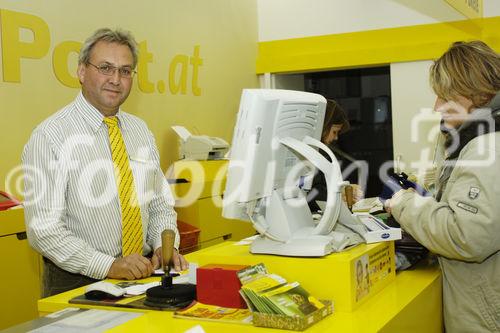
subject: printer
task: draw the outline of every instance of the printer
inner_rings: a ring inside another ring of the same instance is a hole
[[[179,147],[179,151],[180,159],[195,160],[204,160],[223,159],[229,148],[229,144],[223,139],[216,137],[211,137],[204,135],[193,135],[185,128],[181,126],[172,126],[172,129],[176,132],[179,137],[180,146]]]

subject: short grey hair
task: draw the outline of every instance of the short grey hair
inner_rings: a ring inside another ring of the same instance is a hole
[[[80,51],[79,58],[79,64],[89,64],[91,51],[97,42],[102,41],[110,43],[116,43],[128,46],[132,54],[133,58],[133,67],[135,68],[137,64],[138,58],[138,47],[137,43],[132,35],[129,31],[122,30],[120,29],[112,30],[108,28],[101,28],[94,32],[93,35],[86,39]]]

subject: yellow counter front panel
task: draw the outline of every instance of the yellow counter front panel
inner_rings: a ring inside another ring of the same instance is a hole
[[[40,266],[39,256],[30,246],[26,238],[23,209],[12,209],[0,212],[0,265],[2,273],[0,279],[0,293],[2,297],[2,302],[0,302],[0,330],[19,323],[36,318],[37,314],[36,303],[40,296]]]
[[[393,281],[395,277],[394,252],[393,242],[385,242],[373,244],[361,244],[349,250],[319,258],[295,257],[287,257],[271,255],[250,254],[248,245],[238,245],[232,242],[226,242],[220,246],[212,247],[190,254],[188,258],[191,262],[196,262],[200,265],[211,264],[228,264],[253,265],[264,262],[268,271],[282,276],[289,282],[297,281],[316,298],[334,300],[336,309],[342,311],[351,311],[374,295]],[[363,274],[359,286],[363,288],[363,293],[357,293],[356,267],[358,263],[363,263],[363,271],[371,270],[370,274]]]

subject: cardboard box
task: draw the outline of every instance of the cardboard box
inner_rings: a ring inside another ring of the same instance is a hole
[[[230,308],[247,308],[246,304],[239,292],[241,285],[237,275],[238,271],[248,266],[245,265],[210,264],[209,264],[197,268],[197,300],[201,303]]]
[[[253,312],[253,322],[254,326],[263,327],[302,331],[323,319],[334,312],[333,302],[328,300],[321,300],[325,307],[317,310],[307,316],[301,317],[291,317],[282,315]]]
[[[374,216],[368,213],[356,213],[356,215],[366,228],[366,232],[362,235],[365,240],[368,244],[380,242],[385,241],[390,241],[397,240],[401,239],[402,235],[401,228],[393,228],[386,225],[381,219]]]

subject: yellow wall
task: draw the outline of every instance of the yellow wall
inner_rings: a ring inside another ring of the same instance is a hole
[[[130,96],[123,109],[144,119],[155,135],[162,159],[162,167],[164,171],[177,157],[177,139],[170,126],[176,124],[184,126],[194,133],[218,136],[230,141],[242,88],[257,87],[256,67],[257,23],[255,0],[219,0],[215,1],[195,0],[176,1],[172,0],[152,1],[67,1],[63,0],[39,1],[14,1],[0,0],[1,55],[0,78],[0,124],[2,160],[0,167],[0,189],[9,189],[18,195],[21,175],[19,168],[22,149],[34,127],[51,114],[73,100],[79,89],[75,76],[78,49],[81,42],[99,27],[119,27],[132,31],[143,50],[139,70]]]
[[[428,70],[432,60],[440,56],[454,41],[479,39],[484,41],[500,53],[500,15],[481,19],[456,21],[335,34],[260,42],[257,63],[257,73],[274,73],[276,87],[290,88],[296,86],[296,82],[301,80],[301,75],[296,73],[316,72],[346,68],[386,65],[391,65],[391,91],[394,159],[400,156],[402,160],[402,167],[405,172],[423,176],[424,170],[432,164],[436,142],[434,135],[427,136],[431,129],[439,125],[439,117],[431,112],[436,97],[428,85]]]
[[[355,32],[263,42],[259,42],[259,52],[257,62],[257,73],[291,73],[326,70],[354,67],[384,65],[392,63],[434,59],[440,56],[454,41],[461,40],[481,39],[500,52],[500,16],[481,19],[449,22]]]

